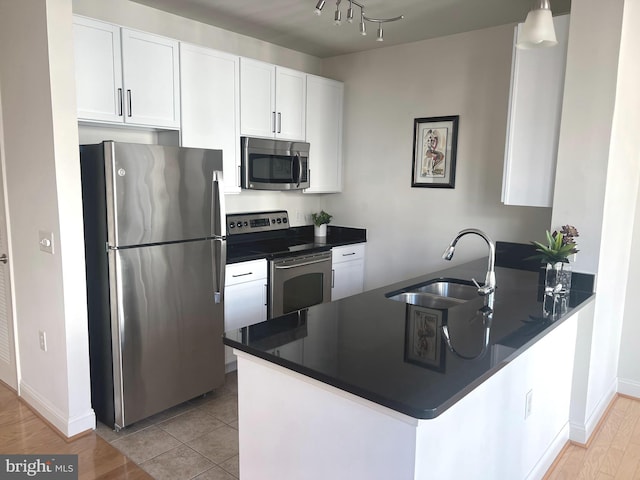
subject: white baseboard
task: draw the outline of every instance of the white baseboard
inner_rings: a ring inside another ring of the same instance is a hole
[[[618,378],[618,392],[622,394],[638,398],[640,399],[640,382],[632,380]]]
[[[557,435],[533,468],[526,477],[526,480],[536,480],[544,478],[545,475],[564,447],[569,440],[570,426],[568,422]]]
[[[616,379],[607,391],[584,424],[580,423],[570,422],[570,439],[575,442],[585,445],[595,430],[600,420],[618,391],[618,381]]]
[[[91,408],[80,416],[68,417],[59,410],[22,380],[20,381],[20,396],[45,419],[66,436],[70,437],[86,431],[95,429],[96,424],[95,413]]]

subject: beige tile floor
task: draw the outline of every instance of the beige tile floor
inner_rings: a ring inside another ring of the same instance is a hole
[[[127,456],[156,479],[161,480],[234,480],[239,477],[237,391],[237,379],[236,372],[227,374],[225,384],[220,388],[202,397],[189,401],[134,424],[117,432],[99,422],[96,431],[99,435]]]

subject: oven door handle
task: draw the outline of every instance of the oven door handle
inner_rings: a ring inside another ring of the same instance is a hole
[[[275,265],[275,269],[284,270],[300,267],[305,266],[321,263],[327,262],[331,261],[331,258],[327,258],[319,260],[318,260],[301,263],[300,263],[293,265],[284,265],[286,266]]]

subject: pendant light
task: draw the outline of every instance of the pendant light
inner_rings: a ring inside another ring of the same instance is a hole
[[[518,40],[516,44],[517,48],[524,49],[555,46],[557,43],[550,4],[550,0],[534,0],[533,8],[529,11],[522,27],[518,33]]]

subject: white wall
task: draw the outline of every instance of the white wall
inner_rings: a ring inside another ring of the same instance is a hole
[[[10,226],[14,280],[14,295],[21,376],[19,386],[22,396],[63,433],[70,436],[94,427],[95,420],[90,403],[83,236],[73,65],[70,0],[0,0],[0,86],[2,90],[8,208],[11,213]],[[54,256],[39,250],[39,230],[54,232]],[[39,331],[47,332],[47,353],[39,349]]]
[[[637,132],[640,123],[638,85],[639,80],[637,47],[639,38],[637,26],[640,22],[636,0],[617,0],[608,2],[606,10],[595,0],[579,0],[572,3],[570,36],[552,222],[554,227],[568,223],[576,226],[580,232],[578,254],[575,269],[597,273],[597,292],[590,332],[584,331],[585,337],[578,337],[584,359],[577,369],[575,382],[586,392],[585,402],[578,408],[572,408],[572,439],[586,443],[617,388],[617,369],[624,307],[640,168]]]
[[[620,392],[640,397],[640,361],[637,347],[640,343],[640,298],[637,294],[640,284],[640,213],[640,193],[634,202],[630,201],[624,211],[630,210],[635,204],[635,216],[629,266],[629,275],[626,287],[626,300],[620,350],[618,372]],[[626,158],[637,165],[640,164],[640,140],[636,134],[640,125],[640,92],[638,88],[640,84],[640,53],[637,48],[640,43],[640,31],[637,27],[640,23],[640,2],[627,0],[625,4],[621,54],[624,68],[621,72],[621,88],[628,106],[620,115],[621,128],[626,132],[625,149],[620,152],[621,157]]]
[[[640,194],[636,203],[636,213],[634,227],[633,243],[631,252],[629,277],[626,287],[626,300],[624,314],[624,321],[622,331],[618,370],[619,384],[619,392],[635,396],[640,398],[640,363],[638,349],[640,342],[640,297],[638,293],[640,286]]]
[[[345,82],[344,154],[345,164],[345,182],[343,194],[323,197],[323,207],[335,216],[335,223],[366,227],[368,231],[366,274],[366,289],[372,288],[448,266],[441,258],[442,252],[459,230],[469,227],[484,229],[494,240],[526,242],[543,238],[550,221],[550,209],[506,206],[500,203],[514,25],[507,25],[452,36],[326,59],[323,74]],[[460,115],[455,189],[411,188],[414,118]],[[486,244],[478,238],[466,237],[460,242],[454,263],[487,255]]]

